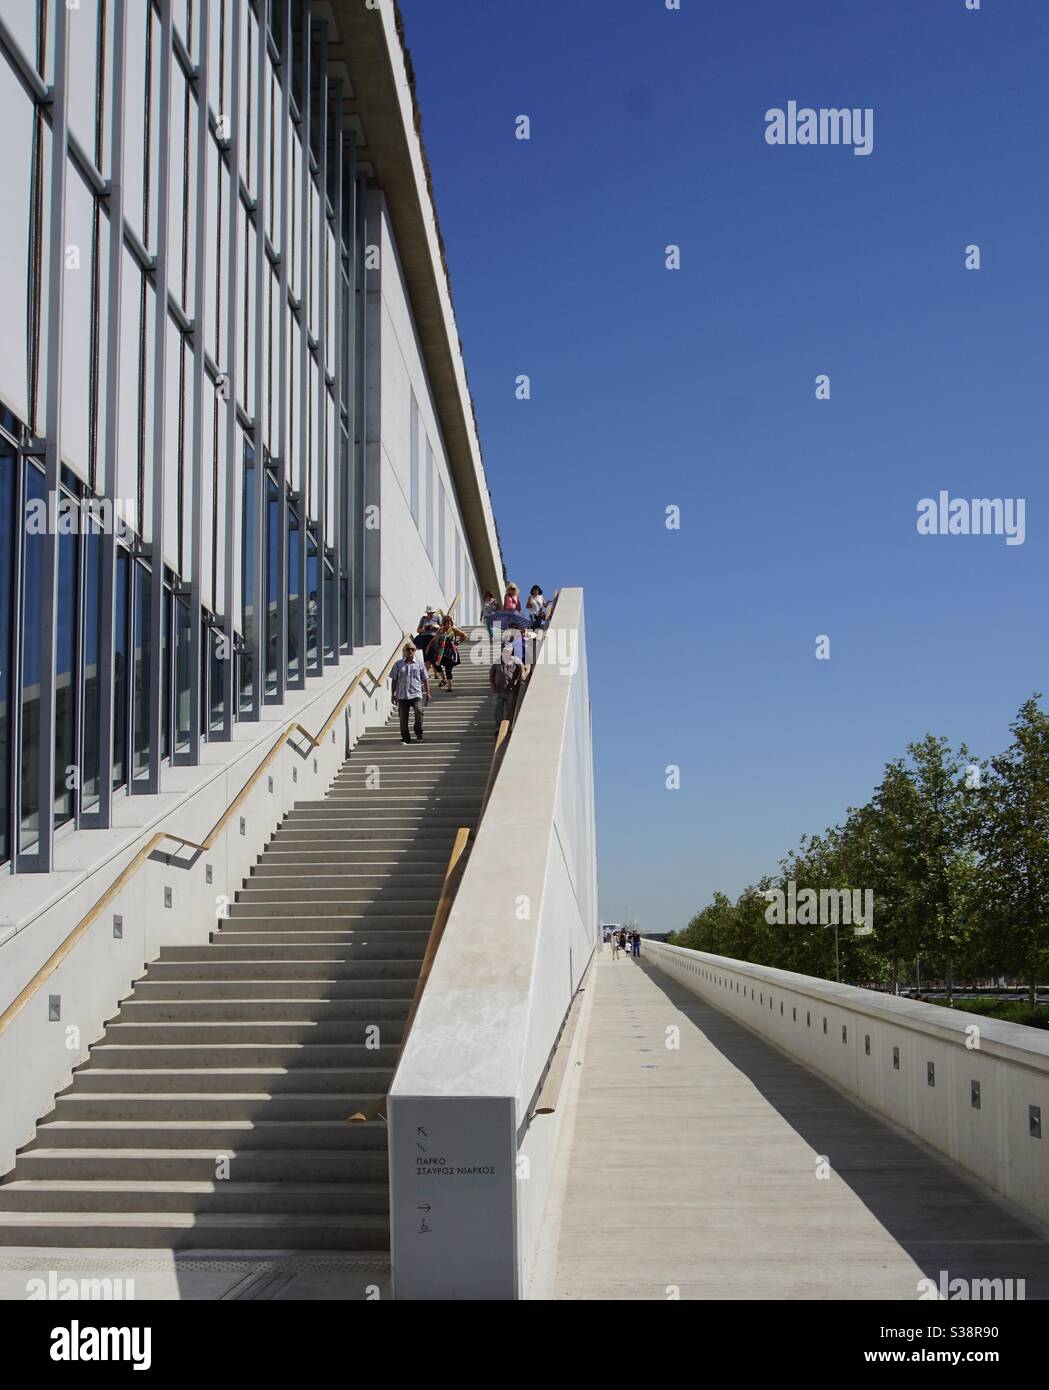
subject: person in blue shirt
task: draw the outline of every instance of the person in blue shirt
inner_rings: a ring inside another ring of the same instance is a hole
[[[429,680],[425,666],[415,661],[416,647],[410,640],[402,648],[402,658],[393,667],[390,675],[393,697],[398,707],[402,743],[406,745],[411,743],[409,732],[409,716],[414,711],[414,728],[416,740],[423,741],[423,708],[430,700]]]

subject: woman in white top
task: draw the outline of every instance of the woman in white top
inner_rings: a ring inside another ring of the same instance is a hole
[[[546,609],[546,601],[541,589],[538,585],[533,585],[528,598],[526,606],[534,629],[540,627],[544,621]]]

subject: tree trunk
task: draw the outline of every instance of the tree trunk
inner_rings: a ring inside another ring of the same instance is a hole
[[[949,950],[946,955],[945,975],[946,991],[946,1002],[948,1007],[953,1007],[953,975],[952,958]]]
[[[1028,988],[1028,1000],[1029,1004],[1033,1009],[1036,1005],[1036,978],[1032,975]]]

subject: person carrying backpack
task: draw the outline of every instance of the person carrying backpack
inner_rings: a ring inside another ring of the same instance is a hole
[[[509,648],[504,648],[500,659],[491,666],[489,674],[490,686],[495,696],[495,726],[497,734],[502,720],[511,718],[524,673],[524,662]]]

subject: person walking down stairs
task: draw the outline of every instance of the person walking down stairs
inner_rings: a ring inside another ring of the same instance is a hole
[[[426,667],[415,660],[416,650],[415,643],[408,641],[402,649],[402,659],[395,663],[390,675],[393,697],[397,704],[402,744],[410,745],[409,717],[414,712],[414,731],[417,742],[423,740],[423,708],[430,700],[429,680]]]
[[[427,666],[433,668],[443,689],[451,692],[453,688],[452,682],[454,669],[460,662],[458,645],[467,636],[466,632],[456,626],[449,615],[445,615],[437,632],[429,642],[426,652]]]

